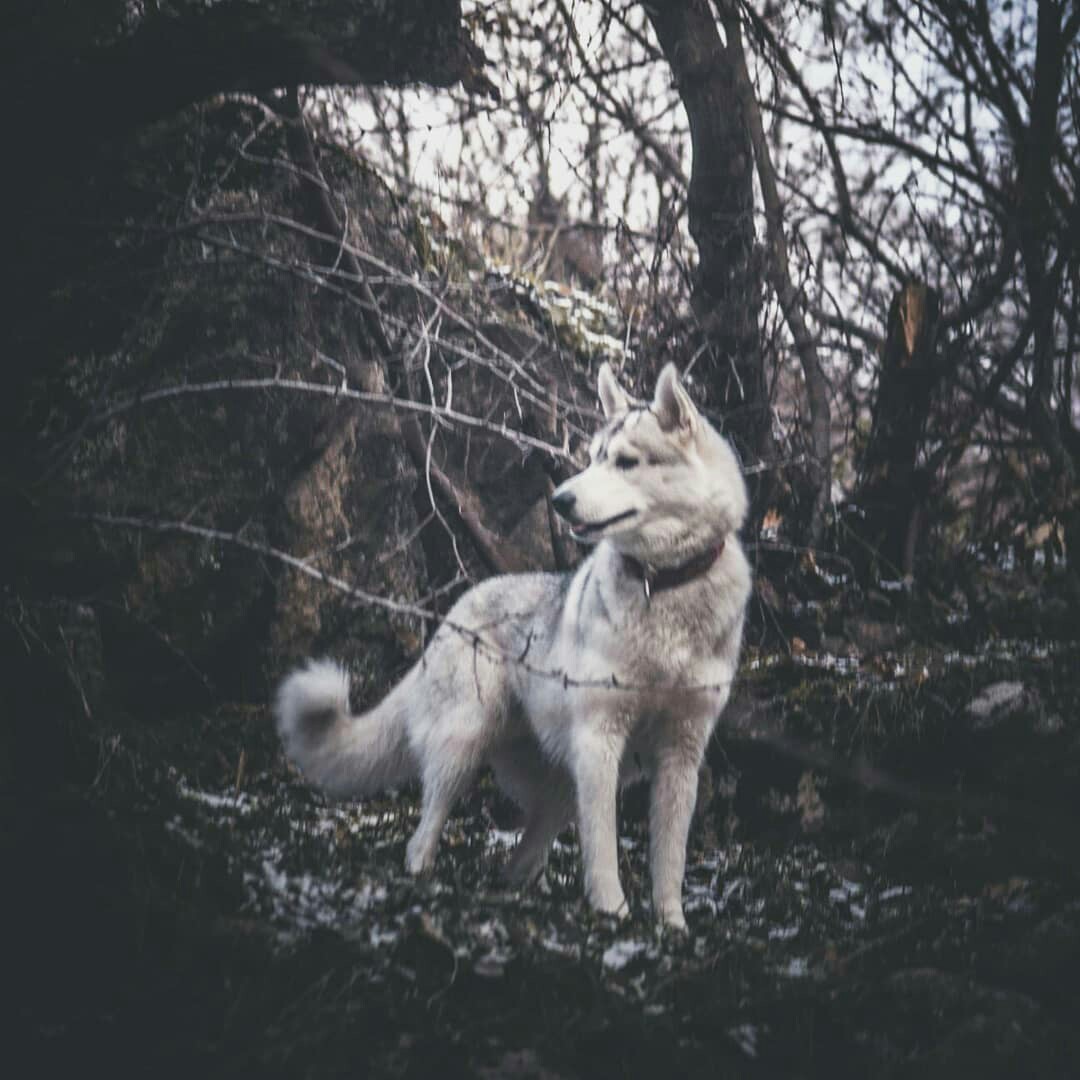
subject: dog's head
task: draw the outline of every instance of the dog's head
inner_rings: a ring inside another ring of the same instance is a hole
[[[575,539],[591,543],[609,539],[616,549],[653,566],[673,565],[717,542],[741,526],[747,511],[747,491],[733,450],[696,408],[679,377],[675,364],[668,364],[659,375],[652,403],[634,402],[619,384],[608,363],[599,371],[598,392],[606,423],[590,442],[588,468],[561,485],[552,496],[553,507],[569,522]]]

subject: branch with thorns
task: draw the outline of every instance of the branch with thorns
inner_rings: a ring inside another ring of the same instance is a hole
[[[614,674],[602,679],[578,679],[559,669],[545,669],[529,662],[527,658],[528,648],[519,653],[509,651],[486,637],[479,631],[417,604],[378,595],[354,585],[313,565],[310,561],[237,533],[181,521],[166,521],[127,515],[87,512],[72,515],[77,519],[107,527],[159,533],[173,533],[235,546],[280,563],[323,584],[357,602],[384,610],[390,614],[414,618],[446,628],[467,640],[476,652],[498,662],[515,664],[532,676],[556,681],[565,689],[600,689],[634,693],[664,691],[677,692],[715,692],[729,689],[733,682],[692,684],[666,683],[633,684],[619,681]]]

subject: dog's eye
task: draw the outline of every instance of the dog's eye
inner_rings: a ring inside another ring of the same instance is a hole
[[[624,454],[617,454],[615,461],[615,465],[617,469],[624,470],[629,470],[635,468],[639,463],[639,459],[635,457]]]

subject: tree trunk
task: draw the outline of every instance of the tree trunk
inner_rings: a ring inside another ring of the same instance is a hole
[[[699,251],[692,302],[704,336],[695,370],[706,384],[709,403],[723,412],[725,433],[731,436],[747,465],[772,458],[771,421],[760,341],[761,269],[755,249],[752,143],[738,102],[734,58],[721,38],[709,0],[674,0],[644,6],[673,74],[689,120],[693,160],[688,196],[689,227]],[[759,473],[754,494],[754,521],[759,519],[767,497],[761,481],[770,474]]]
[[[1065,523],[1068,573],[1065,581],[1071,600],[1080,602],[1080,490],[1080,456],[1076,446],[1072,394],[1064,394],[1056,382],[1058,344],[1055,305],[1058,290],[1053,254],[1057,224],[1050,191],[1054,185],[1053,162],[1058,110],[1061,106],[1067,52],[1076,33],[1076,19],[1063,26],[1066,5],[1045,1],[1038,5],[1037,37],[1030,119],[1017,146],[1018,173],[1016,218],[1019,226],[1020,249],[1028,291],[1033,344],[1032,382],[1028,394],[1027,409],[1032,431],[1046,454],[1054,479],[1051,505],[1047,508]]]

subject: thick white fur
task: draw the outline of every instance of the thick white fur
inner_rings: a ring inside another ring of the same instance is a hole
[[[415,762],[410,753],[405,728],[408,704],[402,683],[374,710],[359,722],[350,714],[349,701],[350,680],[347,672],[331,660],[312,661],[283,680],[274,705],[278,728],[287,754],[318,786],[338,798],[369,794],[400,783],[417,775]]]
[[[361,716],[349,715],[347,676],[331,662],[312,663],[285,679],[275,706],[287,752],[313,782],[338,796],[361,795],[418,775],[423,791],[421,822],[407,847],[406,868],[417,873],[431,868],[447,814],[483,764],[492,765],[498,782],[525,810],[524,833],[507,870],[512,881],[526,882],[541,872],[554,836],[571,820],[577,819],[588,900],[601,912],[626,913],[617,865],[616,798],[619,783],[644,775],[651,781],[650,858],[654,915],[663,923],[684,927],[681,893],[688,833],[704,749],[728,697],[737,666],[751,573],[735,534],[747,512],[746,488],[732,450],[697,411],[670,364],[661,375],[649,407],[634,406],[606,364],[600,371],[599,392],[608,423],[593,440],[590,466],[561,487],[575,496],[566,516],[598,546],[573,575],[533,574],[488,579],[461,597],[440,627],[423,657],[378,707]],[[679,566],[722,542],[724,551],[704,575],[649,597],[623,560],[626,554],[655,569]],[[588,527],[625,513],[618,523],[594,530]]]

